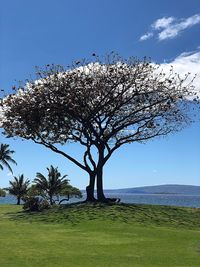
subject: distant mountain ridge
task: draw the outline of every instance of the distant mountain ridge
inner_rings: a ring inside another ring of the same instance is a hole
[[[168,184],[164,185],[148,186],[147,186],[131,188],[117,189],[109,190],[105,190],[106,193],[123,193],[142,194],[172,194],[191,195],[200,195],[200,186],[188,185]]]

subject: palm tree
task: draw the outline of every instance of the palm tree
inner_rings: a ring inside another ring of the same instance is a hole
[[[1,144],[0,147],[0,169],[3,170],[3,165],[4,165],[9,169],[11,173],[13,173],[12,169],[9,163],[10,162],[14,164],[17,164],[15,160],[14,159],[13,160],[11,156],[14,152],[14,151],[9,149],[9,145],[7,144]]]
[[[25,181],[24,176],[23,174],[21,175],[18,176],[20,177],[14,177],[14,181],[9,181],[10,185],[11,186],[5,189],[8,190],[9,194],[13,195],[17,197],[17,205],[20,205],[20,202],[23,196],[24,197],[27,193],[28,191],[28,187],[30,183],[30,182],[27,178]]]
[[[36,185],[36,188],[40,191],[42,196],[47,198],[48,199],[49,199],[51,205],[53,205],[54,201],[53,198],[54,196],[58,196],[64,187],[68,184],[68,180],[66,179],[67,175],[65,175],[61,177],[61,173],[58,170],[58,168],[54,168],[51,164],[50,168],[47,168],[48,173],[48,177],[46,178],[43,174],[39,173],[36,174],[36,179],[35,177],[34,181]]]

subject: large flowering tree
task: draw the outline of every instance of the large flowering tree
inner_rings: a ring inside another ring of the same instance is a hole
[[[18,136],[42,145],[63,156],[88,173],[89,177],[89,184],[86,189],[87,193],[87,200],[94,201],[94,191],[95,179],[97,183],[97,197],[99,201],[106,201],[103,190],[103,168],[115,150],[126,144],[134,142],[144,142],[159,136],[163,136],[181,129],[185,125],[189,122],[187,105],[190,101],[186,99],[191,95],[192,83],[187,83],[187,74],[183,80],[171,70],[167,75],[155,65],[146,60],[140,61],[133,58],[125,60],[115,55],[111,55],[102,61],[97,57],[91,62],[82,61],[75,63],[67,70],[59,66],[48,65],[42,70],[38,70],[36,80],[30,81],[16,89],[16,93],[8,95],[2,102],[2,109],[3,115],[2,126],[7,137]],[[69,142],[76,142],[85,148],[81,162],[59,147]]]

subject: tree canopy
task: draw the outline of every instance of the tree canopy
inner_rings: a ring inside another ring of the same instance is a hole
[[[124,59],[114,54],[112,54],[102,60],[97,57],[92,62],[82,61],[75,62],[68,70],[60,66],[48,65],[43,69],[37,71],[37,79],[27,81],[25,85],[18,88],[15,94],[9,95],[3,99],[2,104],[3,115],[2,126],[7,137],[19,136],[23,138],[32,140],[36,143],[41,144],[55,152],[64,156],[89,174],[90,180],[87,190],[87,200],[94,200],[94,190],[95,178],[97,182],[97,198],[101,201],[106,201],[103,191],[103,167],[116,149],[127,143],[138,142],[145,142],[153,138],[166,135],[179,130],[190,122],[188,114],[188,108],[193,89],[192,81],[188,81],[188,74],[183,78],[173,72],[172,68],[167,75],[155,64],[146,59],[141,61],[134,58]],[[77,142],[84,147],[83,160],[79,161],[57,145],[63,145],[69,142]]]

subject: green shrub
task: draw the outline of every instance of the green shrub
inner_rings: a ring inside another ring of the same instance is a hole
[[[42,199],[38,197],[26,196],[27,197],[23,198],[24,203],[23,205],[23,209],[26,211],[41,211],[45,209],[48,209],[50,206],[47,200]]]
[[[5,197],[6,196],[6,192],[2,189],[0,187],[0,197]]]

